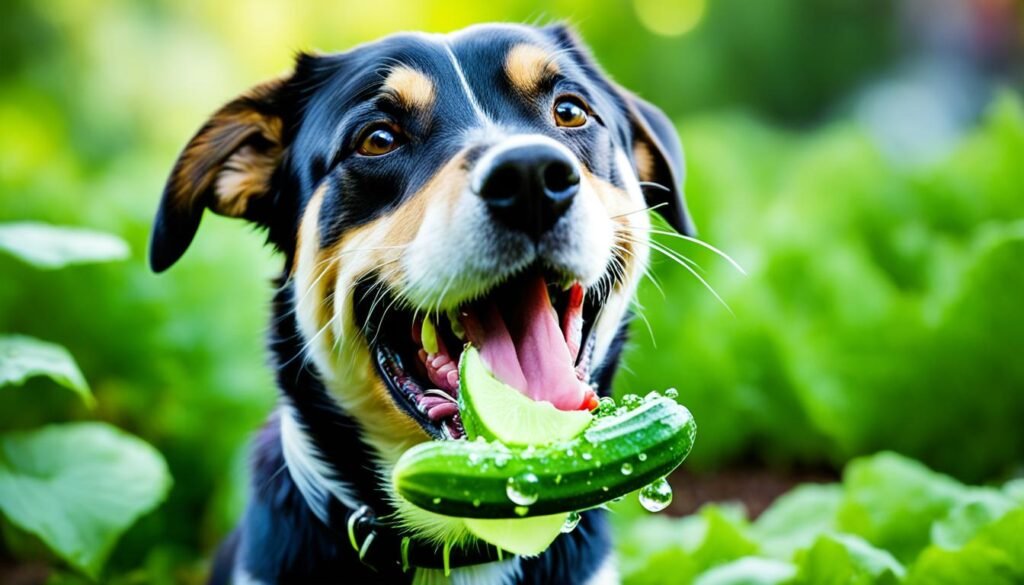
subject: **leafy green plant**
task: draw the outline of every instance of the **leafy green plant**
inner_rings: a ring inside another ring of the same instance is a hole
[[[118,260],[127,258],[129,251],[128,245],[121,239],[112,235],[87,229],[52,226],[37,222],[17,222],[0,225],[0,249],[13,255],[21,260],[41,269],[55,269],[74,264]]]
[[[707,505],[696,515],[681,519],[624,515],[617,520],[623,573],[627,584],[664,583],[666,571],[672,570],[672,583],[706,585],[772,584],[819,585],[963,583],[1019,583],[1024,577],[1024,552],[1019,535],[1024,533],[1024,503],[1019,499],[1020,481],[1007,483],[1001,488],[968,486],[895,453],[885,452],[851,461],[840,484],[802,486],[779,499],[754,522],[747,521],[742,509],[735,506]]]
[[[118,539],[139,517],[155,508],[165,498],[172,480],[162,455],[149,444],[104,422],[80,422],[50,425],[27,431],[0,433],[0,507],[8,548],[31,557],[35,552],[31,539],[36,538],[52,553],[88,577],[97,578]],[[90,231],[28,223],[0,225],[0,249],[40,268],[56,268],[75,263],[118,259],[127,256],[127,245],[117,237]],[[0,340],[0,389],[9,393],[32,377],[44,376],[76,394],[90,408],[96,401],[81,371],[69,352],[61,346],[22,335],[1,335]]]
[[[855,126],[838,123],[803,138],[733,115],[691,119],[680,125],[689,152],[687,193],[703,239],[732,254],[747,269],[747,277],[700,247],[663,233],[653,236],[659,246],[697,261],[703,268],[701,275],[733,309],[731,314],[686,271],[656,252],[654,274],[664,294],[650,281],[641,290],[644,320],[638,320],[619,383],[622,389],[679,387],[680,397],[702,424],[702,435],[689,460],[690,467],[718,466],[731,458],[755,455],[770,464],[806,463],[840,465],[854,456],[892,448],[960,478],[977,481],[1008,472],[1011,464],[1024,458],[1024,392],[1024,363],[1017,354],[1024,334],[1024,311],[1019,300],[1024,274],[1019,267],[1024,241],[1024,109],[1018,96],[1004,95],[994,102],[986,119],[944,159],[928,166],[907,166],[885,158],[868,135]],[[985,421],[950,442],[949,433],[967,421]]]

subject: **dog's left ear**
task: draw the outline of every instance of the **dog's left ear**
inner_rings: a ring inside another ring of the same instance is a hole
[[[618,88],[626,103],[632,131],[632,153],[639,180],[648,184],[641,185],[647,202],[652,207],[657,206],[657,210],[677,232],[689,236],[696,236],[696,230],[686,205],[682,184],[685,178],[685,160],[680,140],[674,125],[660,109],[623,89]]]
[[[642,185],[647,203],[663,216],[674,229],[683,235],[696,236],[696,230],[688,211],[682,186],[685,173],[685,163],[682,146],[677,131],[670,120],[661,110],[614,83],[605,75],[577,33],[569,25],[558,23],[541,29],[553,38],[559,49],[573,56],[587,74],[604,90],[622,105],[629,127],[624,129],[630,142],[627,146],[639,179],[648,184]]]
[[[266,214],[271,193],[271,179],[283,155],[283,124],[280,101],[287,78],[281,78],[257,85],[216,112],[190,141],[181,153],[167,181],[154,225],[150,247],[150,266],[156,273],[166,270],[182,256],[195,236],[204,210],[209,209],[221,215],[244,218],[258,222]]]

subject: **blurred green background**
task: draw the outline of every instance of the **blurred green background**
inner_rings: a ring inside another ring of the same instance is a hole
[[[675,386],[700,425],[697,445],[675,483],[678,515],[711,501],[747,496],[751,512],[799,480],[832,481],[853,458],[890,449],[964,482],[993,486],[1022,475],[1024,454],[1024,109],[1020,98],[1022,10],[1015,0],[614,0],[609,2],[496,0],[460,5],[438,0],[353,2],[110,0],[7,0],[0,5],[0,222],[30,220],[94,228],[122,236],[133,250],[127,261],[42,272],[0,254],[0,332],[18,332],[62,344],[76,357],[97,398],[92,412],[47,381],[31,380],[25,388],[0,392],[0,430],[28,429],[56,420],[101,419],[144,438],[165,456],[175,483],[165,504],[133,526],[114,551],[104,579],[119,582],[198,582],[210,553],[244,507],[246,443],[276,401],[263,347],[272,277],[280,265],[257,232],[230,220],[209,216],[185,259],[166,275],[153,276],[144,264],[149,227],[167,173],[179,149],[214,109],[246,88],[288,68],[296,50],[336,51],[399,30],[447,31],[486,21],[548,22],[565,18],[576,26],[613,78],[663,108],[678,124],[688,157],[687,194],[702,238],[732,255],[747,270],[747,277],[701,247],[661,235],[652,280],[642,285],[640,314],[617,391],[640,393]],[[725,554],[705,556],[670,581],[644,553],[624,547],[624,571],[632,582],[686,582],[704,570],[771,550],[756,534]],[[61,563],[10,547],[0,555],[0,573],[31,582],[46,574],[24,568]],[[718,525],[742,532],[747,521],[732,508],[706,508],[696,517],[708,539]],[[900,550],[854,521],[839,527],[909,562],[930,540]],[[668,254],[692,258],[728,309]],[[648,521],[624,505],[617,524],[624,535]],[[770,576],[779,566],[757,566],[753,573]],[[674,523],[665,529],[678,536],[688,528]]]

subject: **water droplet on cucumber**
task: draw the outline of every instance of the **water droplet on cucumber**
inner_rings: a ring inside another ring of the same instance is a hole
[[[670,388],[664,391],[664,396],[673,400],[678,398],[679,394],[678,390],[674,388]]]
[[[578,512],[573,511],[569,513],[561,529],[561,533],[570,533],[576,528],[580,521],[581,517]]]
[[[620,469],[622,475],[627,476],[631,475],[633,471],[633,467],[629,462],[623,463]]]
[[[647,460],[647,454],[645,453],[639,453],[637,457],[639,461],[643,462]]]
[[[533,473],[527,472],[509,478],[506,487],[506,494],[510,501],[521,506],[528,506],[536,502],[539,497],[539,478]]]
[[[664,509],[671,503],[673,494],[672,489],[668,482],[665,478],[661,478],[641,489],[639,493],[639,500],[642,506],[647,510],[651,512],[658,512]]]
[[[643,401],[638,395],[630,393],[623,396],[621,400],[622,405],[628,409],[631,410],[636,407],[641,405]]]
[[[502,468],[506,466],[511,459],[511,455],[504,453],[500,453],[495,456],[494,461],[494,465],[498,468]]]

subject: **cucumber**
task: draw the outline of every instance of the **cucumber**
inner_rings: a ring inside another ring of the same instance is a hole
[[[466,432],[470,440],[480,435],[487,439],[497,440],[507,445],[525,445],[541,443],[550,443],[569,440],[579,435],[591,424],[593,417],[589,411],[561,411],[548,402],[538,402],[528,397],[494,377],[489,371],[475,348],[467,344],[460,360],[460,390],[459,397],[460,411]]]
[[[471,534],[506,551],[521,555],[536,555],[546,550],[562,531],[565,522],[568,517],[568,513],[546,516],[535,516],[527,518],[501,519],[465,518],[465,524]]]
[[[549,515],[595,507],[658,480],[676,468],[689,454],[697,429],[690,412],[670,399],[657,397],[648,399],[633,411],[596,418],[583,435],[572,440],[542,446],[512,447],[484,441],[439,441],[423,443],[407,451],[399,460],[394,470],[393,479],[397,492],[413,504],[439,514],[467,518],[517,518]]]

